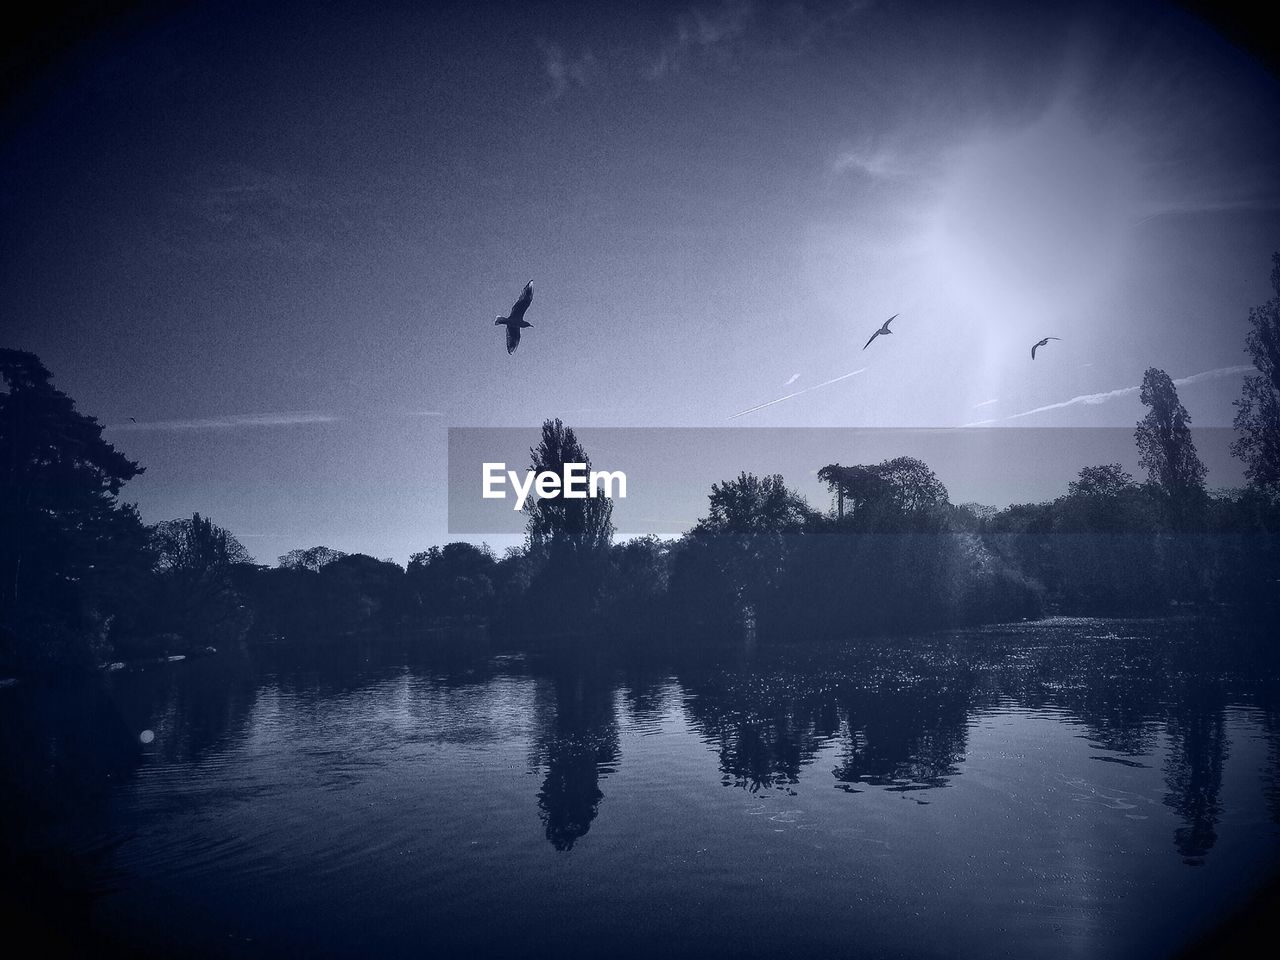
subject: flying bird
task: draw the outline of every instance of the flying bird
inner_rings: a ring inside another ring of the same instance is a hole
[[[865,350],[876,337],[880,335],[888,335],[893,332],[889,329],[889,325],[899,314],[895,314],[884,322],[880,328],[869,338],[863,349]]]
[[[521,294],[511,309],[509,317],[500,316],[496,318],[495,325],[506,325],[506,344],[508,354],[512,354],[519,344],[521,336],[521,329],[533,326],[522,318],[531,302],[533,294],[532,279],[525,286]]]
[[[132,417],[130,417],[129,420],[133,423],[137,423],[136,418]]]
[[[1062,338],[1052,337],[1045,337],[1033,345],[1031,349],[1031,356],[1034,361],[1037,349],[1046,346],[1050,340],[1059,340]]]

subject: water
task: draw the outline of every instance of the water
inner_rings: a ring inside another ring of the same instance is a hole
[[[58,931],[88,930],[93,943],[165,955],[779,956],[789,954],[967,957],[1168,956],[1219,921],[1280,867],[1280,680],[1271,639],[1189,622],[1059,620],[919,638],[818,647],[800,644],[661,658],[579,649],[506,656],[482,648],[445,657],[406,640],[356,643],[345,649],[268,648],[116,673],[76,687],[0,689],[6,894],[26,921],[52,911]]]

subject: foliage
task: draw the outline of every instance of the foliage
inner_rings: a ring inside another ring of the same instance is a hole
[[[478,547],[470,543],[454,542],[411,555],[407,571],[408,586],[418,608],[424,616],[458,617],[491,615],[496,607],[496,586],[498,561],[487,546]]]
[[[1275,496],[1280,496],[1280,252],[1272,257],[1273,267],[1270,277],[1275,296],[1262,305],[1251,310],[1249,318],[1251,328],[1246,340],[1246,349],[1259,373],[1244,378],[1241,398],[1236,401],[1237,412],[1233,423],[1240,436],[1232,445],[1232,453],[1244,462],[1246,479],[1252,487]]]
[[[123,486],[143,470],[102,438],[102,428],[95,418],[78,413],[71,398],[51,384],[51,374],[33,353],[0,348],[0,373],[5,389],[0,394],[0,669],[24,670],[73,664],[86,666],[109,655],[112,621],[132,610],[148,563],[145,534],[136,510],[116,500]]]
[[[295,549],[279,557],[278,564],[281,568],[306,570],[316,572],[328,564],[347,556],[344,552],[325,546],[315,546],[307,549]]]
[[[1152,367],[1145,372],[1140,393],[1141,401],[1150,409],[1139,422],[1135,431],[1140,463],[1148,472],[1148,482],[1162,493],[1172,522],[1180,529],[1188,529],[1200,516],[1205,500],[1205,468],[1198,456],[1190,431],[1191,418],[1180,401],[1173,380],[1162,370]]]
[[[136,652],[171,653],[241,640],[251,623],[252,614],[232,575],[235,567],[251,563],[249,553],[231,533],[196,513],[189,519],[163,521],[151,529],[151,543],[155,561],[153,584],[140,637],[134,646]]]
[[[853,524],[867,530],[879,523],[896,524],[904,515],[942,506],[948,502],[948,493],[944,485],[924,462],[914,457],[902,456],[873,465],[856,465],[848,468],[834,463],[818,470],[818,478],[831,489],[836,499],[836,522],[841,525]]]
[[[607,548],[614,531],[611,519],[613,502],[607,497],[590,497],[575,499],[563,497],[534,498],[524,507],[528,515],[527,533],[530,546],[554,556],[567,555],[579,556]],[[571,427],[566,427],[559,418],[543,422],[540,444],[530,449],[531,461],[530,470],[536,473],[548,471],[562,476],[565,463],[581,463],[590,472],[591,462]]]

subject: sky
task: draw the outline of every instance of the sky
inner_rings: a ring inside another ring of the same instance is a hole
[[[1131,427],[1143,411],[1135,389],[1149,365],[1168,370],[1197,426],[1227,427],[1248,361],[1243,349],[1249,308],[1269,298],[1270,253],[1280,248],[1280,90],[1275,75],[1193,15],[1168,3],[738,3],[504,5],[192,3],[106,22],[19,90],[0,145],[0,343],[37,353],[81,409],[107,425],[106,438],[148,469],[123,491],[150,522],[202,512],[237,535],[260,561],[315,543],[399,559],[447,538],[447,428],[533,426],[554,415],[577,427]],[[494,324],[531,277],[536,288],[523,341],[510,357]],[[893,335],[862,344],[894,312]],[[1031,343],[1057,335],[1033,360]]]

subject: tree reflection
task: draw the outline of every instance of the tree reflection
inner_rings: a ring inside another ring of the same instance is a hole
[[[588,832],[604,796],[598,785],[602,775],[610,773],[620,754],[613,684],[594,670],[557,664],[550,678],[539,681],[535,762],[548,768],[538,795],[538,806],[548,842],[558,851],[568,851]]]
[[[896,682],[880,688],[850,690],[843,701],[848,733],[842,745],[841,762],[832,772],[837,781],[846,784],[862,783],[902,790],[944,787],[959,771],[967,743],[968,707],[968,685],[959,678],[934,678],[913,682]]]
[[[1223,768],[1228,752],[1223,699],[1216,683],[1189,688],[1172,706],[1168,724],[1169,754],[1165,764],[1166,794],[1164,804],[1177,812],[1184,824],[1175,830],[1174,842],[1178,852],[1188,865],[1201,865],[1217,838],[1216,828],[1222,813],[1221,792]]]
[[[686,709],[705,742],[718,752],[722,783],[753,791],[796,784],[802,767],[814,761],[820,748],[834,737],[840,726],[834,698],[820,676],[792,668],[773,671],[746,671],[739,673],[717,673],[686,681]]]

